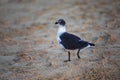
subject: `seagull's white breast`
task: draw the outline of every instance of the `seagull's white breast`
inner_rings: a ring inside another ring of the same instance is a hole
[[[57,34],[56,38],[57,36],[57,41],[60,47],[61,46],[63,48],[65,47],[60,43],[61,41],[60,36],[65,32],[66,32],[65,26],[63,26],[59,25],[59,28]]]

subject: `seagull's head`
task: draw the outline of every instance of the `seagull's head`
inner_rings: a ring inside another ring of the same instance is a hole
[[[56,22],[54,23],[60,25],[62,26],[65,26],[66,22],[62,19],[60,19]]]

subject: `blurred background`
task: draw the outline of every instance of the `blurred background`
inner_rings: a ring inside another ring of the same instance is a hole
[[[0,80],[120,80],[120,23],[120,0],[0,0]],[[72,61],[68,62],[64,62],[68,57],[67,53],[58,46],[56,40],[56,35],[58,27],[54,24],[59,18],[63,18],[67,23],[66,27],[68,32],[75,34],[83,39],[96,44],[96,46],[92,48],[87,49],[79,53],[82,59],[78,60],[76,55],[76,51],[72,51],[71,58]]]

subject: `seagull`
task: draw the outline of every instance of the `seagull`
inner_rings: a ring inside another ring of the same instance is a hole
[[[75,35],[70,33],[66,32],[66,24],[65,20],[61,19],[60,19],[56,22],[54,23],[57,25],[58,25],[57,40],[57,41],[60,47],[61,46],[64,50],[65,48],[68,52],[68,60],[66,61],[71,61],[70,56],[70,51],[73,50],[78,49],[77,54],[78,59],[80,59],[80,57],[79,52],[83,49],[91,46],[95,46],[96,45],[87,41],[82,40],[82,39]]]

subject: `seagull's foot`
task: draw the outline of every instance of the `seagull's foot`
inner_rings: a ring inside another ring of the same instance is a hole
[[[72,60],[64,60],[64,62],[70,62]]]
[[[81,58],[80,57],[75,60],[78,60],[78,62]]]
[[[80,59],[81,58],[78,54],[78,59]]]
[[[78,60],[82,58],[78,57]]]

